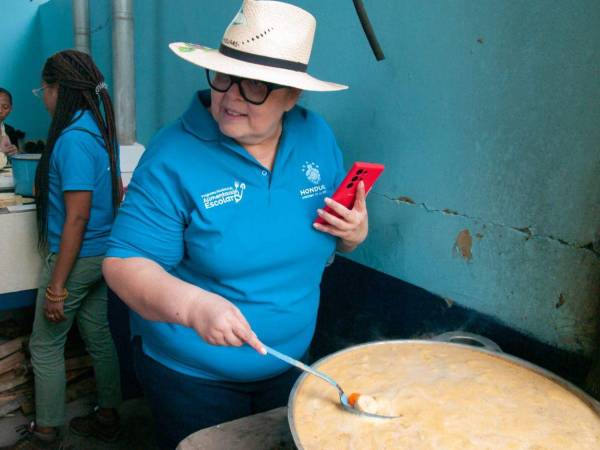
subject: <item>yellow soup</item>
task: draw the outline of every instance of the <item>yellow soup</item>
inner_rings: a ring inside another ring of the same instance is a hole
[[[374,450],[394,449],[421,450],[511,449],[518,450],[600,450],[600,417],[586,402],[558,384],[526,368],[498,357],[460,346],[435,343],[390,343],[360,347],[328,359],[318,367],[337,381],[347,393],[356,392],[370,396],[375,400],[375,413],[402,416],[396,419],[376,419],[361,417],[344,411],[339,404],[337,391],[316,377],[306,376],[298,387],[293,408],[294,425],[300,442],[305,450],[339,449]]]

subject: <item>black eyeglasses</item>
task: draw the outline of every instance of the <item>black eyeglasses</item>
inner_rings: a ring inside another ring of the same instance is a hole
[[[238,85],[242,97],[251,104],[260,105],[266,101],[270,93],[274,90],[287,87],[276,84],[257,80],[238,77],[206,69],[207,80],[211,88],[219,92],[223,93],[228,91],[234,83]]]

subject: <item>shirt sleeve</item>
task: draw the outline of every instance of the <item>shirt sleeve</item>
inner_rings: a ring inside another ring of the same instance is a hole
[[[168,271],[180,262],[184,253],[184,230],[188,219],[177,171],[172,160],[168,158],[169,148],[155,148],[161,144],[151,144],[143,156],[128,187],[126,196],[115,221],[108,244],[107,256],[124,258],[133,257],[144,257],[159,264]]]
[[[94,191],[96,175],[95,170],[96,164],[89,140],[94,138],[85,133],[74,131],[63,134],[57,141],[53,152],[56,168],[60,176],[62,192],[75,190]]]

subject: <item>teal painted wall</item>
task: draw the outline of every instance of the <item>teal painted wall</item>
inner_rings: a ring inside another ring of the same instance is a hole
[[[317,16],[318,28],[310,69],[315,76],[351,85],[350,91],[324,94],[305,93],[301,102],[323,114],[334,128],[348,165],[354,160],[385,162],[387,170],[369,198],[371,235],[352,259],[417,285],[457,303],[493,315],[509,325],[559,347],[588,354],[592,351],[597,328],[600,291],[600,268],[597,243],[600,227],[600,3],[596,0],[528,0],[485,1],[465,0],[385,0],[365,2],[387,58],[384,62],[376,62],[361,29],[350,0],[294,0]],[[139,0],[135,1],[137,113],[138,140],[146,144],[157,129],[176,118],[187,105],[193,91],[206,86],[202,70],[177,58],[166,48],[170,41],[189,41],[217,47],[223,31],[239,7],[240,0]],[[110,65],[110,1],[92,1],[93,54],[103,70]]]
[[[39,8],[38,20],[39,26],[38,31],[40,38],[40,54],[38,58],[39,64],[37,75],[38,81],[38,85],[41,83],[40,78],[43,66],[47,58],[59,51],[74,47],[72,7],[72,0],[50,0]]]
[[[39,86],[41,40],[39,34],[38,8],[42,2],[38,1],[33,2],[20,0],[2,0],[2,32],[0,36],[0,85],[10,91],[13,96],[13,111],[6,122],[26,132],[26,139],[44,136],[47,132],[46,118],[40,113],[37,99],[32,95],[31,90]]]
[[[46,139],[50,118],[41,101],[32,95],[31,90],[40,86],[42,68],[47,58],[58,51],[74,47],[73,36],[72,0],[1,0],[2,12],[6,11],[10,19],[3,22],[4,30],[0,39],[0,59],[2,66],[0,73],[0,85],[10,90],[14,98],[14,109],[7,122],[27,133],[26,139]],[[107,73],[111,80],[111,70],[110,49],[104,41],[94,43],[98,48],[106,48],[105,58],[98,58],[97,62],[101,70]],[[110,30],[110,24],[105,22],[92,28],[93,32],[101,31],[106,27]]]

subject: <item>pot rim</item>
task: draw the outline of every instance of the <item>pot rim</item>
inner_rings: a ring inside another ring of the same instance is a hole
[[[389,340],[368,342],[356,345],[346,348],[325,356],[314,362],[310,367],[316,367],[337,356],[363,347],[394,344],[408,345],[411,344],[419,344],[465,348],[471,350],[479,352],[502,359],[507,362],[516,364],[532,371],[558,384],[572,393],[585,403],[600,417],[600,403],[575,385],[552,372],[528,361],[512,355],[466,344],[462,344],[432,340],[414,339],[398,339],[396,340]],[[294,442],[298,450],[304,450],[294,425],[294,400],[300,384],[309,374],[304,372],[295,382],[288,398],[288,409],[287,413],[288,423]]]

